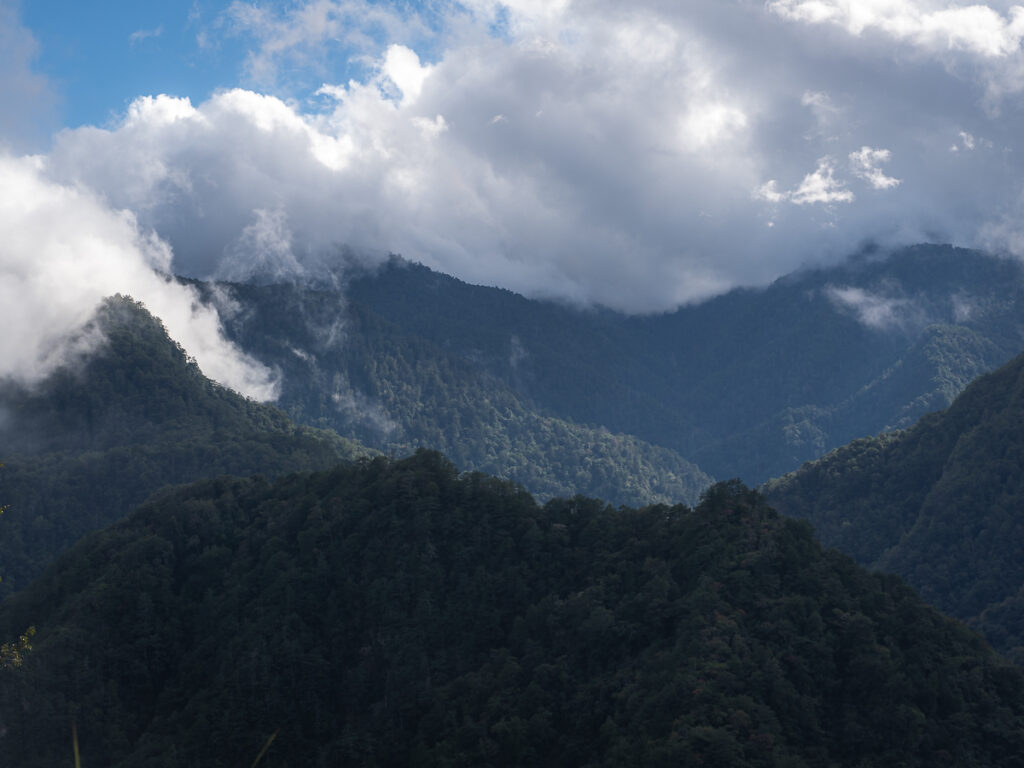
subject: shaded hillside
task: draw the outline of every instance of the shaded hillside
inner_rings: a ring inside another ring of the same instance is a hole
[[[0,458],[0,497],[7,506],[0,528],[0,594],[25,586],[54,556],[86,534],[121,518],[159,487],[225,473],[275,475],[284,472],[322,468],[364,453],[364,449],[331,433],[294,425],[281,411],[248,400],[208,380],[143,306],[121,297],[104,303],[95,320],[107,340],[97,354],[70,364],[30,391],[9,382],[0,387]]]
[[[927,600],[956,616],[976,622],[996,646],[1024,661],[1024,603],[1020,596],[1024,579],[1024,355],[972,383],[947,410],[927,416],[909,430],[858,440],[765,487],[770,500],[784,513],[811,520],[822,540],[855,556],[862,563],[902,575]]]
[[[916,246],[888,256],[862,255],[841,266],[795,273],[762,290],[736,290],[715,299],[665,315],[628,317],[604,310],[583,310],[526,299],[504,290],[472,286],[397,259],[377,273],[352,280],[346,291],[350,301],[388,319],[404,336],[424,339],[508,384],[519,397],[552,415],[634,436],[646,442],[673,450],[717,477],[739,476],[756,483],[783,473],[854,438],[910,425],[926,412],[946,406],[968,381],[1010,359],[1024,348],[1024,275],[1018,263],[952,247]]]
[[[419,447],[438,449],[465,467],[511,479],[543,498],[581,493],[605,498],[614,503],[694,502],[713,479],[671,450],[596,426],[579,425],[539,409],[492,372],[386,320],[361,304],[347,304],[337,292],[284,286],[231,285],[234,306],[227,324],[237,342],[252,354],[283,372],[280,404],[299,422],[330,428],[391,454],[407,454]]]
[[[320,474],[291,476],[276,483],[224,478],[165,492],[123,522],[84,541],[0,612],[0,635],[34,620],[40,630],[25,666],[0,686],[0,763],[30,768],[67,763],[70,720],[76,719],[84,763],[111,766],[232,766],[249,763],[272,732],[278,734],[262,766],[394,765],[743,766],[1017,766],[1024,751],[1024,683],[1020,672],[991,653],[978,637],[924,604],[895,577],[870,575],[833,550],[823,552],[805,524],[777,517],[756,494],[736,483],[714,486],[696,509],[663,506],[618,510],[581,497],[540,506],[512,485],[477,475],[461,475],[438,454],[422,453],[399,463],[380,458]]]

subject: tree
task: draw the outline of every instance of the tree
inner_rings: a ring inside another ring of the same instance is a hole
[[[0,645],[0,670],[7,669],[17,668],[21,666],[23,662],[23,655],[31,650],[31,639],[35,633],[35,627],[30,627],[14,642]],[[6,506],[0,506],[0,515],[5,511]]]
[[[36,631],[34,627],[30,627],[14,642],[0,645],[0,670],[7,669],[14,669],[22,666],[24,654],[31,650],[31,640]]]

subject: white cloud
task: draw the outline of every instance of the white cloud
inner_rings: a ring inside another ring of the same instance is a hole
[[[878,166],[891,160],[891,152],[886,149],[874,149],[864,145],[860,150],[850,153],[849,158],[852,170],[855,175],[869,182],[873,188],[878,190],[891,189],[899,185],[901,180],[892,177],[888,177]]]
[[[276,383],[268,370],[241,353],[224,339],[216,311],[200,302],[192,289],[170,280],[166,274],[172,256],[165,242],[139,228],[132,213],[110,209],[92,193],[48,180],[43,159],[0,155],[0,229],[6,234],[0,244],[0,306],[4,307],[7,330],[0,335],[0,376],[33,384],[79,353],[92,349],[103,340],[82,332],[101,300],[116,293],[130,294],[162,319],[170,334],[196,359],[205,374],[247,395],[266,400],[276,396]]]
[[[921,0],[770,0],[767,8],[786,19],[814,24],[829,23],[841,26],[852,35],[858,36],[871,31],[877,31],[919,47],[934,50],[963,50],[982,57],[1005,57],[1019,52],[1024,34],[1024,8],[1013,5],[1005,16],[987,5],[952,5]]]
[[[739,132],[746,128],[748,124],[747,116],[740,108],[722,103],[713,102],[695,104],[683,119],[682,123],[685,145],[691,149],[704,149],[720,142],[730,140]]]
[[[826,156],[818,160],[815,170],[805,176],[795,189],[785,192],[779,192],[777,180],[771,180],[757,187],[753,195],[755,199],[777,204],[786,201],[799,206],[819,204],[828,205],[835,203],[852,203],[855,199],[853,193],[847,189],[844,183],[835,179],[834,159]]]
[[[382,67],[383,74],[393,82],[401,92],[402,104],[411,104],[419,97],[425,81],[429,76],[432,67],[422,65],[418,56],[413,50],[401,45],[392,45],[388,47]]]
[[[1011,94],[1018,55],[1005,45],[983,43],[984,18],[998,39],[1013,41],[1014,12],[956,16],[957,35],[943,40],[935,32],[951,18],[939,2],[781,2],[700,0],[671,4],[656,0],[564,2],[476,0],[419,4],[411,16],[405,4],[364,0],[314,0],[284,4],[237,2],[202,30],[214,46],[226,36],[250,49],[240,87],[230,83],[201,102],[161,95],[135,99],[119,123],[64,131],[47,156],[48,174],[61,185],[88,188],[174,246],[173,269],[193,276],[313,275],[342,250],[373,260],[393,251],[471,281],[631,311],[660,311],[742,283],[763,283],[805,263],[839,259],[869,239],[884,246],[927,239],[979,245],[1022,217],[1023,143],[1010,99],[1003,99],[1005,115],[992,108],[992,93]]]
[[[878,330],[886,330],[902,327],[910,321],[914,311],[912,303],[908,299],[888,297],[856,287],[843,287],[829,286],[825,293],[832,303],[839,308],[853,312],[859,321],[866,326]]]
[[[798,188],[791,194],[790,199],[795,205],[822,204],[829,204],[838,202],[849,203],[855,199],[852,192],[845,188],[845,185],[834,178],[834,166],[831,158],[826,157],[819,160],[815,171],[805,176]]]
[[[133,32],[129,35],[129,43],[134,46],[148,39],[160,37],[163,32],[163,27],[161,25],[151,29],[140,29]]]

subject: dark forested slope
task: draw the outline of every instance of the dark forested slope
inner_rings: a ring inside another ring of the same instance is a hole
[[[7,507],[0,528],[0,592],[21,588],[58,553],[87,533],[121,518],[159,487],[223,473],[276,475],[282,472],[332,467],[339,459],[364,454],[366,450],[331,433],[294,425],[281,411],[246,399],[206,379],[178,345],[170,340],[159,321],[130,299],[108,299],[94,321],[106,340],[98,352],[68,365],[31,390],[7,381],[0,388],[0,498]]]
[[[796,273],[760,290],[743,289],[671,313],[639,317],[530,300],[505,290],[470,285],[398,259],[372,273],[349,272],[343,291],[241,286],[231,290],[229,327],[244,348],[285,372],[282,406],[304,423],[328,426],[398,453],[422,444],[445,451],[464,465],[516,479],[539,494],[583,492],[632,503],[673,498],[660,466],[691,486],[683,457],[717,478],[740,476],[749,482],[766,481],[857,437],[908,426],[929,411],[947,406],[970,380],[1010,359],[1024,348],[1024,274],[1019,263],[952,247],[918,246],[885,256],[866,253],[839,266]],[[575,476],[573,466],[613,466],[623,461],[648,478],[623,492],[601,477]],[[617,447],[608,443],[606,432],[622,436]]]
[[[822,540],[855,556],[862,563],[903,575],[927,600],[954,615],[977,622],[994,644],[1024,661],[1024,508],[1024,355],[972,383],[947,410],[927,416],[909,430],[859,440],[767,486],[767,495],[782,512],[811,520]]]
[[[23,668],[0,684],[0,763],[29,768],[67,763],[71,719],[76,720],[84,765],[129,766],[247,766],[271,733],[279,733],[261,766],[409,765],[722,766],[1019,766],[1024,749],[1024,695],[1021,672],[994,655],[978,637],[924,604],[895,577],[868,574],[836,551],[821,551],[807,525],[776,516],[756,494],[735,483],[714,486],[696,509],[663,506],[618,510],[581,497],[538,506],[517,487],[478,475],[461,476],[435,453],[396,462],[380,458],[319,474],[291,476],[278,481],[220,479],[162,493],[125,521],[84,541],[0,611],[0,636],[35,621],[38,641]]]

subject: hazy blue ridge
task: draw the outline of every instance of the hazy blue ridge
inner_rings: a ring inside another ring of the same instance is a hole
[[[528,299],[503,289],[473,286],[399,259],[372,273],[349,272],[340,286],[318,290],[268,286],[231,288],[241,309],[228,326],[243,347],[286,371],[282,405],[301,422],[326,425],[381,446],[393,444],[399,452],[420,444],[441,449],[468,466],[519,479],[537,492],[598,492],[566,475],[533,480],[514,474],[515,461],[475,442],[445,409],[478,413],[491,409],[484,401],[499,392],[509,408],[637,439],[638,443],[664,448],[718,478],[737,476],[756,483],[784,473],[853,439],[910,425],[927,412],[947,406],[969,380],[1009,360],[1024,347],[1024,330],[1018,320],[1024,313],[1024,275],[1018,263],[963,249],[923,245],[890,254],[863,254],[840,266],[794,273],[763,289],[744,289],[666,314],[635,316]],[[430,386],[447,391],[445,404],[426,407]]]

